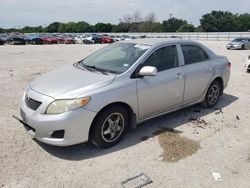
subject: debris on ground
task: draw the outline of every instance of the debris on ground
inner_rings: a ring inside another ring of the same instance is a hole
[[[212,176],[213,175],[215,181],[222,181],[222,177],[221,177],[220,173],[216,172],[212,172]]]
[[[163,150],[163,152],[161,156],[162,157],[164,158],[163,162],[176,162],[184,158],[192,155],[198,151],[201,148],[199,142],[189,139],[185,137],[180,136],[180,134],[178,134],[170,132],[166,132],[159,135],[158,140],[160,145]]]
[[[231,170],[231,173],[234,174],[238,174],[238,171],[236,170]]]
[[[136,175],[125,180],[121,182],[121,184],[124,188],[129,187],[140,188],[145,186],[153,182],[149,177],[148,175],[142,172],[142,173]]]
[[[214,108],[215,111],[216,109],[215,114],[217,115],[224,112],[222,110],[221,108]]]
[[[240,120],[239,116],[237,115],[236,114],[236,119],[239,120]]]
[[[208,124],[204,119],[200,118],[198,118],[190,117],[189,119],[189,123],[193,124],[195,129],[196,128],[198,127],[199,128],[205,129],[206,128]]]
[[[182,131],[177,130],[173,128],[165,127],[161,127],[160,129],[153,132],[152,135],[155,136],[165,132],[180,133],[182,133]]]

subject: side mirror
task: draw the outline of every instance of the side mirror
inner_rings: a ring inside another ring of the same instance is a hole
[[[139,73],[140,76],[153,76],[157,75],[157,68],[152,66],[146,66],[142,67]]]

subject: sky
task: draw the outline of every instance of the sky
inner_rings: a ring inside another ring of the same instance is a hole
[[[168,19],[170,13],[175,17],[187,20],[188,22],[198,26],[201,16],[214,10],[229,11],[233,13],[250,13],[250,0],[0,0],[0,28],[8,28],[12,27],[19,28],[25,26],[38,26],[40,25],[45,26],[55,21],[63,22],[76,21],[74,22],[85,21],[91,24],[95,24],[99,22],[116,24],[126,15],[133,15],[134,11],[139,11],[140,13],[144,17],[150,13],[155,13],[158,22]]]

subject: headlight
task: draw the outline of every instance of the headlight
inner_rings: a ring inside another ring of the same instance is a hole
[[[90,101],[90,97],[85,97],[87,98],[76,99],[60,100],[56,100],[53,102],[47,107],[46,114],[58,114],[73,110],[79,108],[83,107],[84,106]]]

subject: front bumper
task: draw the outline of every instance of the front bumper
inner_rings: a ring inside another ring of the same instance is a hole
[[[250,71],[250,60],[248,60],[246,65],[245,66],[246,71]]]
[[[230,44],[232,45],[228,44],[227,47],[227,49],[241,49],[242,46],[240,45],[236,45]]]
[[[90,127],[95,116],[97,112],[93,112],[82,108],[60,114],[53,115],[44,113],[47,107],[54,99],[50,97],[41,94],[29,89],[27,96],[35,100],[43,102],[42,103],[37,110],[33,110],[26,105],[25,98],[25,94],[23,97],[21,103],[21,115],[22,119],[30,128],[28,131],[33,137],[42,142],[47,144],[59,146],[67,146],[85,142],[88,141]],[[61,131],[65,131],[63,137],[58,138],[53,136],[53,133],[57,131]]]

